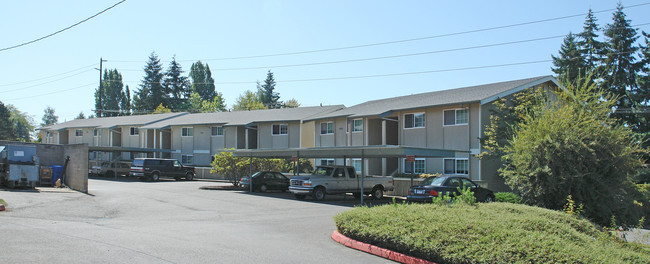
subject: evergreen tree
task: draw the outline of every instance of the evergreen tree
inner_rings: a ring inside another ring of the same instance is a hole
[[[9,109],[0,101],[0,140],[15,140],[17,137],[11,119],[11,113]]]
[[[613,15],[612,24],[608,24],[605,28],[604,34],[606,38],[605,47],[605,58],[604,62],[601,86],[617,97],[615,116],[619,118],[633,128],[637,133],[640,124],[638,118],[631,111],[636,103],[634,99],[635,95],[639,92],[635,80],[640,65],[635,56],[639,48],[634,44],[638,38],[636,30],[630,26],[630,22],[623,11],[623,6],[619,3],[616,10]]]
[[[650,40],[649,42],[650,34],[643,32],[645,46],[641,46],[641,62],[640,71],[637,75],[637,82],[638,92],[634,95],[636,95],[635,101],[637,102],[637,107],[636,116],[639,120],[638,132],[642,133],[646,139],[644,145],[646,148],[650,147]]]
[[[152,52],[144,69],[145,75],[140,86],[139,90],[135,92],[132,106],[134,110],[144,112],[153,111],[158,105],[168,103],[169,99],[168,95],[164,90],[162,83],[164,75],[162,71],[162,66],[159,59],[156,54]]]
[[[603,52],[603,48],[604,44],[598,40],[599,35],[596,33],[602,29],[596,24],[597,20],[594,15],[590,8],[584,23],[583,30],[579,35],[580,38],[577,43],[585,65],[586,66],[586,70],[583,75],[585,76],[591,74],[599,65],[602,58]]]
[[[76,119],[86,119],[86,118],[83,112],[80,112],[77,117],[74,118]]]
[[[42,118],[42,119],[41,127],[50,126],[48,125],[56,124],[58,121],[58,116],[55,115],[55,110],[51,106],[47,106],[45,110],[44,109],[44,114]]]
[[[233,110],[237,111],[250,110],[267,109],[267,107],[260,101],[259,96],[255,93],[249,90],[247,90],[244,94],[240,95],[236,101],[235,105],[233,105]]]
[[[99,94],[99,87],[95,93],[95,105],[97,110],[101,109],[102,111],[101,117],[105,117],[122,115],[121,113],[126,110],[123,107],[124,96],[122,76],[116,69],[111,70],[105,70],[102,82],[102,95]],[[101,107],[99,104],[99,97],[102,96]]]
[[[165,91],[168,95],[170,100],[167,104],[172,110],[186,109],[187,107],[186,103],[190,95],[190,83],[188,77],[182,76],[183,72],[181,65],[177,63],[174,56],[165,75],[163,84]]]
[[[560,80],[576,84],[585,76],[585,64],[580,51],[576,42],[575,36],[570,32],[565,38],[561,47],[558,57],[552,55],[553,63],[554,67],[552,71],[557,74]]]
[[[12,124],[15,135],[15,139],[19,141],[26,142],[31,142],[31,135],[34,131],[33,120],[27,113],[19,111],[17,108],[12,105],[7,105],[6,107],[10,112],[10,121]]]
[[[191,85],[190,92],[194,92],[198,93],[202,100],[210,101],[213,100],[217,93],[215,89],[214,80],[211,76],[211,72],[208,64],[206,62],[205,66],[201,61],[196,61],[198,62],[193,63],[190,69],[189,77],[190,77],[192,83]],[[189,94],[186,95],[189,97]]]
[[[121,114],[124,115],[130,115],[131,113],[131,98],[129,86],[127,85],[125,88],[125,90],[122,95],[122,97],[120,103]]]
[[[269,70],[267,74],[267,78],[265,80],[263,84],[260,84],[258,80],[257,85],[257,92],[259,96],[260,101],[263,103],[266,108],[270,109],[281,108],[282,104],[279,100],[280,96],[275,90],[276,83],[274,79],[273,73]]]

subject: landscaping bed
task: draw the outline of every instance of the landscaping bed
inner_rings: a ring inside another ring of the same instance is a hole
[[[500,203],[470,205],[462,204],[445,205],[427,204],[397,204],[372,207],[358,207],[335,216],[336,225],[340,233],[350,238],[419,258],[440,263],[650,263],[650,247],[644,245],[624,242],[615,239],[608,233],[589,221],[561,212],[518,204]]]

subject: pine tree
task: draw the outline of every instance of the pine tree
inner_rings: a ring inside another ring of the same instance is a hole
[[[165,91],[168,94],[169,100],[168,104],[172,110],[187,109],[187,101],[190,95],[190,83],[188,77],[182,76],[183,72],[181,65],[177,63],[174,56],[165,75],[163,84]]]
[[[55,110],[51,106],[47,106],[45,110],[44,109],[44,114],[42,118],[42,119],[41,127],[50,126],[48,125],[56,124],[58,121],[58,116],[55,115]]]
[[[129,87],[128,84],[125,88],[125,90],[122,95],[122,97],[120,103],[121,114],[124,115],[131,115],[131,96]]]
[[[635,115],[631,113],[631,109],[637,103],[634,99],[635,95],[639,92],[635,80],[640,65],[635,56],[639,48],[634,44],[638,38],[636,30],[630,26],[630,22],[623,11],[623,6],[619,3],[616,10],[613,15],[612,24],[606,25],[604,34],[606,38],[605,47],[605,58],[603,66],[603,70],[601,86],[617,97],[615,116],[621,119],[638,132],[639,122]]]
[[[162,67],[160,61],[155,52],[152,52],[144,69],[145,75],[140,86],[139,90],[135,92],[132,108],[137,111],[146,112],[153,111],[159,105],[168,103],[169,99],[168,95],[166,94],[162,85],[163,76]]]
[[[111,70],[105,70],[103,77],[102,84],[102,106],[99,105],[99,87],[95,93],[95,106],[97,110],[102,109],[102,113],[101,116],[105,117],[122,115],[121,113],[125,110],[122,106],[124,99],[124,94],[123,87],[122,76],[116,69]]]
[[[584,60],[584,63],[587,68],[584,74],[587,75],[591,74],[599,65],[602,58],[603,52],[603,48],[604,44],[598,40],[599,35],[596,33],[602,29],[596,24],[597,20],[594,15],[591,9],[589,10],[584,23],[583,30],[579,35],[579,39],[577,42],[578,48]]]
[[[257,92],[259,96],[260,101],[263,103],[266,108],[270,109],[281,108],[282,104],[279,100],[280,97],[278,93],[274,91],[275,89],[276,83],[274,79],[273,73],[269,70],[267,74],[267,78],[265,79],[264,84],[260,84],[258,80],[257,85]]]
[[[558,57],[552,55],[553,65],[552,71],[557,74],[560,80],[576,84],[585,76],[585,63],[576,42],[575,36],[570,32],[565,38],[561,47]]]
[[[11,119],[11,113],[9,109],[0,101],[0,140],[14,140],[17,138]]]
[[[192,83],[191,85],[190,92],[194,92],[198,93],[202,100],[210,101],[213,100],[217,93],[215,89],[214,80],[211,76],[211,72],[208,64],[206,62],[205,66],[201,61],[196,61],[198,62],[193,63],[190,69],[189,77],[190,77]],[[189,93],[187,96],[189,97]]]
[[[86,119],[86,118],[83,112],[80,112],[77,117],[74,118],[76,119]]]

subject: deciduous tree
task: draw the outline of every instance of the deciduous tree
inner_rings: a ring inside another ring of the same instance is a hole
[[[267,108],[260,100],[258,94],[255,93],[249,90],[247,90],[244,94],[240,95],[233,106],[233,110],[238,111],[246,110],[250,110],[267,109]]]

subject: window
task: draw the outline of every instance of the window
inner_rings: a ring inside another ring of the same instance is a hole
[[[415,114],[406,114],[404,117],[404,128],[420,128],[425,127],[425,114],[423,113],[419,113]]]
[[[360,174],[362,173],[362,163],[361,159],[352,159],[351,164],[354,168],[357,173]]]
[[[220,127],[212,127],[211,130],[212,130],[211,135],[214,136],[221,136],[225,135],[223,133],[223,126],[218,126]]]
[[[444,159],[444,168],[443,173],[446,174],[457,174],[468,175],[469,173],[469,164],[468,159]]]
[[[193,128],[191,127],[183,127],[181,131],[181,136],[184,137],[192,137],[193,135]]]
[[[321,159],[320,161],[320,165],[323,166],[330,166],[335,165],[335,160],[333,159]]]
[[[356,174],[354,173],[354,169],[352,168],[347,168],[348,172],[349,179],[350,178],[356,178]]]
[[[468,114],[468,110],[466,109],[456,109],[454,110],[445,110],[443,111],[444,119],[444,124],[445,126],[452,125],[460,125],[467,124],[469,119]]]
[[[80,137],[83,136],[83,130],[81,129],[76,129],[75,131],[75,135],[76,137]]]
[[[274,124],[272,128],[272,134],[275,135],[287,135],[288,133],[288,128],[287,124]]]
[[[130,135],[132,136],[139,135],[139,129],[136,127],[130,127]]]
[[[95,128],[94,130],[93,128],[93,136],[96,137],[101,136],[101,129],[99,129]]]
[[[407,162],[405,158],[404,161],[404,167],[403,169],[404,173],[424,174],[426,169],[425,159],[423,158],[416,158],[414,162]]]
[[[354,120],[353,121],[353,128],[352,132],[362,132],[363,130],[363,119],[356,119]]]
[[[181,162],[184,164],[193,164],[193,155],[181,155]],[[175,167],[177,164],[174,164]],[[178,164],[179,167],[181,165],[179,164]],[[174,162],[177,163],[177,161]]]
[[[334,123],[332,122],[321,122],[321,130],[320,134],[324,135],[327,134],[333,134],[334,132]]]

